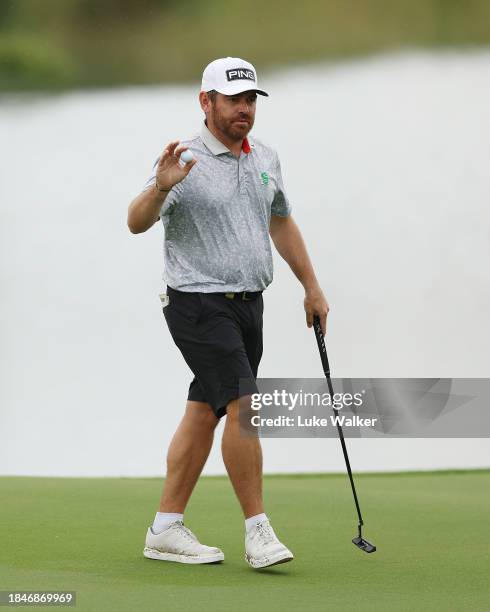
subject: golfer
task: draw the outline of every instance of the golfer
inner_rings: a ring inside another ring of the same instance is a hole
[[[166,293],[163,297],[163,311],[171,335],[194,376],[189,388],[185,413],[168,449],[166,478],[159,509],[146,537],[144,556],[152,559],[198,564],[225,560],[220,548],[203,545],[183,521],[184,511],[212,447],[214,431],[221,418],[227,416],[221,443],[223,460],[245,517],[245,559],[255,569],[293,560],[293,554],[277,537],[265,512],[262,497],[262,455],[259,437],[240,435],[238,398],[258,391],[255,381],[262,353],[263,292],[273,280],[273,265],[270,239],[305,289],[304,305],[308,327],[312,327],[314,314],[319,316],[324,334],[329,307],[316,278],[300,232],[291,215],[291,206],[285,193],[278,156],[276,151],[249,134],[254,124],[257,95],[268,96],[266,92],[258,88],[257,74],[253,65],[243,59],[227,57],[213,61],[204,70],[199,101],[205,116],[199,134],[189,140],[169,142],[159,158],[144,189],[129,205],[128,226],[132,233],[144,232],[160,219],[164,228],[164,244]],[[185,165],[179,157],[187,149],[194,157]],[[239,378],[250,380],[250,388],[239,388]]]

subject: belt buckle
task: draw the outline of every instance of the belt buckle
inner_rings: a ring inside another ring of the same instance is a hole
[[[229,299],[234,299],[235,295],[235,293],[231,292],[227,292],[229,293],[225,293],[225,297]]]

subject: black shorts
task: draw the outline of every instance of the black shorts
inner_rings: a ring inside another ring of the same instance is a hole
[[[225,294],[180,292],[167,286],[169,302],[163,309],[164,316],[173,339],[195,376],[189,387],[188,400],[208,402],[219,419],[226,414],[226,407],[230,401],[244,395],[259,392],[255,382],[263,349],[262,336],[263,298],[261,293],[253,295],[254,299],[244,300],[237,294],[234,299],[227,298]],[[239,379],[244,379],[239,390]]]

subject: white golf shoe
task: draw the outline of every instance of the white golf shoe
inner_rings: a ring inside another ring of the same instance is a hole
[[[290,561],[294,558],[292,552],[284,545],[279,541],[269,521],[267,520],[257,524],[246,533],[245,540],[245,560],[254,568],[259,569]]]
[[[145,557],[152,559],[177,562],[181,563],[198,564],[212,563],[224,560],[224,554],[219,548],[207,546],[200,543],[192,531],[185,526],[182,521],[178,520],[173,523],[165,530],[158,534],[154,534],[150,526],[148,530],[146,538],[145,547],[143,553]]]

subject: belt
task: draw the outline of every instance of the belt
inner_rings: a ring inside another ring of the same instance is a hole
[[[258,291],[254,292],[242,291],[244,292],[230,292],[222,294],[227,298],[232,300],[234,299],[246,301],[251,301],[257,299],[262,293],[262,291]]]
[[[237,300],[250,301],[257,299],[263,292],[262,289],[261,291],[249,292],[251,291],[235,292],[229,292],[225,293],[221,292],[203,293],[203,295],[220,295],[232,300],[235,299]],[[174,291],[178,293],[188,293],[186,292],[182,292],[171,287],[167,285],[167,293]]]

